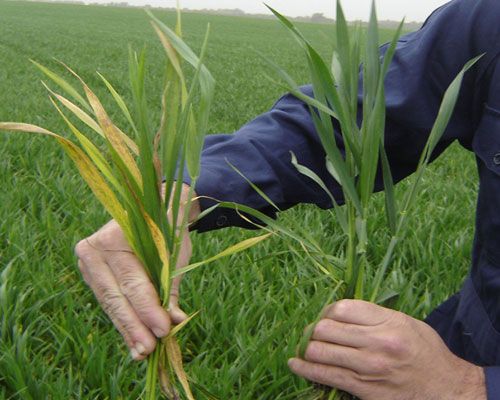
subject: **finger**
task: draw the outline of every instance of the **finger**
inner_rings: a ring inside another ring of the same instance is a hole
[[[179,296],[179,292],[180,284],[182,280],[182,276],[174,278],[172,282],[171,292],[170,296],[169,305],[169,311],[171,319],[174,324],[179,324],[189,317],[184,313],[178,304]]]
[[[189,234],[189,230],[185,229],[182,234],[182,239],[181,250],[179,254],[179,259],[178,257],[176,268],[181,268],[188,265],[189,262],[192,255],[192,243]]]
[[[114,276],[108,265],[103,262],[98,262],[95,260],[90,264],[85,264],[82,260],[79,263],[80,268],[86,271],[88,279],[88,283],[105,312],[111,320],[124,339],[131,352],[131,356],[137,360],[142,360],[154,350],[157,341],[150,330],[143,324],[126,298],[121,292]]]
[[[167,335],[170,329],[170,318],[167,312],[162,306],[157,293],[152,283],[143,266],[137,258],[133,254],[125,252],[112,252],[106,254],[106,262],[110,267],[118,283],[120,290],[130,303],[140,320],[159,338]]]
[[[371,342],[369,329],[365,326],[345,323],[336,321],[328,318],[324,318],[317,323],[312,334],[311,339],[335,344],[357,348],[361,348],[369,346]]]
[[[289,367],[293,373],[311,381],[332,387],[334,387],[347,392],[354,393],[359,389],[359,383],[355,380],[354,373],[348,369],[320,364],[310,362],[296,358],[292,358],[288,362]]]
[[[174,324],[178,324],[182,322],[189,317],[182,311],[178,304],[180,293],[180,287],[182,280],[182,275],[173,279],[171,287],[169,303],[169,309],[170,315]],[[192,254],[192,243],[190,239],[188,230],[187,229],[183,232],[181,249],[177,263],[176,268],[178,269],[184,267],[188,265]]]
[[[358,300],[342,300],[332,304],[324,311],[323,316],[337,321],[352,324],[371,326],[379,325],[386,321],[394,311],[382,307],[369,302]]]
[[[362,352],[356,348],[318,341],[313,340],[309,344],[305,353],[305,360],[310,362],[344,368],[354,371],[361,374],[372,372],[366,365],[366,358]]]

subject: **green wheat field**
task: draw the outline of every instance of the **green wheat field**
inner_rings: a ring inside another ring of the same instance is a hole
[[[73,249],[76,242],[99,228],[108,218],[54,140],[26,135],[0,134],[0,399],[139,399],[143,388],[146,366],[132,361],[122,341],[79,276]],[[311,264],[295,243],[274,237],[255,248],[193,272],[183,281],[181,302],[186,312],[201,311],[180,336],[188,374],[217,399],[263,400],[308,398],[311,385],[289,373],[286,362],[293,353],[305,326],[315,318],[331,291],[332,280]],[[54,57],[72,66],[110,107],[112,101],[95,71],[102,73],[129,99],[127,60],[129,43],[136,49],[147,48],[148,63],[157,74],[148,77],[149,102],[154,119],[158,121],[164,56],[145,13],[139,9],[0,1],[0,121],[19,121],[37,124],[68,136],[65,126],[56,115],[40,82],[42,75],[28,60],[35,60],[62,73]],[[473,155],[455,144],[433,164],[424,179],[424,189],[412,217],[408,238],[399,248],[400,260],[391,272],[386,286],[401,293],[391,306],[423,319],[435,306],[459,289],[468,267],[473,233],[477,180]],[[206,62],[217,81],[216,99],[208,132],[229,133],[272,106],[283,91],[267,79],[268,67],[256,50],[281,64],[298,82],[307,83],[306,65],[296,45],[277,21],[185,13],[184,22],[185,39],[197,52],[200,48],[208,21],[212,29]],[[329,212],[305,205],[281,214],[280,219],[289,227],[305,227],[332,255],[341,246],[341,234]],[[194,236],[194,261],[199,255],[207,256],[255,233],[233,228]],[[333,26],[320,24],[298,24],[309,39],[329,58]],[[373,210],[384,224],[383,199],[380,195]],[[176,16],[159,10],[155,14],[172,26]],[[375,237],[383,253],[387,237]],[[113,117],[119,125],[125,126],[118,111]],[[388,40],[392,32],[385,31],[382,40]],[[197,392],[199,399],[207,396]]]

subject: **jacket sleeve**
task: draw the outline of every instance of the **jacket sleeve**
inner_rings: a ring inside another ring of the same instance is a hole
[[[493,367],[488,367],[484,368],[487,391],[487,399],[490,400],[500,399],[500,367],[497,366]]]
[[[328,186],[338,202],[342,202],[342,191],[326,171],[325,156],[307,105],[289,94],[281,98],[270,111],[256,118],[231,135],[212,135],[207,137],[201,161],[201,173],[195,188],[199,196],[207,196],[199,201],[204,209],[215,203],[210,198],[244,204],[274,216],[274,211],[228,163],[233,165],[264,192],[283,210],[300,203],[312,203],[324,208],[332,207],[326,194],[313,182],[299,173],[291,163],[290,151],[295,153],[299,162],[316,172]],[[462,0],[448,3],[433,14],[419,31],[403,36],[399,42],[385,82],[387,115],[385,143],[395,182],[414,172],[438,111],[444,92],[467,61],[487,50],[496,42],[476,33],[478,22],[490,14],[491,0]],[[457,138],[466,146],[470,144],[473,128],[475,85],[478,67],[466,75],[456,112],[434,155],[438,155]],[[229,226],[249,226],[232,211],[220,208],[204,218],[195,228],[204,231]],[[337,128],[335,137],[342,150],[342,139]],[[312,95],[312,87],[306,86],[301,89],[308,95]],[[379,178],[375,188],[383,189]],[[382,54],[388,46],[381,46]]]
[[[261,197],[235,169],[239,171],[251,182],[258,187],[283,211],[299,203],[313,203],[325,209],[333,206],[327,195],[308,178],[300,174],[291,163],[291,151],[295,154],[299,162],[315,171],[332,190],[336,199],[342,202],[342,191],[335,183],[324,167],[325,161],[325,154],[315,130],[308,106],[290,94],[284,96],[267,112],[253,120],[233,134],[207,135],[201,161],[201,173],[195,188],[200,200],[202,211],[219,201],[229,201],[249,206],[274,217],[276,212],[265,199]],[[242,219],[233,210],[218,208],[193,227],[201,232],[229,226],[254,227]],[[310,86],[302,88],[305,93],[312,95]],[[189,183],[189,177],[185,176],[184,182]],[[342,138],[338,135],[339,144]]]

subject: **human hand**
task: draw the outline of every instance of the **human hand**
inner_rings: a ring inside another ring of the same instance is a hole
[[[451,353],[437,333],[428,325],[404,314],[363,301],[351,300],[342,300],[329,306],[316,326],[305,354],[305,360],[294,358],[288,361],[293,372],[309,380],[348,392],[364,400],[486,400],[486,392],[483,368],[464,361]]]
[[[175,278],[172,283],[171,294],[168,313],[162,306],[158,295],[145,269],[130,247],[119,225],[113,220],[91,236],[79,242],[75,248],[75,252],[78,258],[78,266],[86,283],[90,286],[103,309],[109,317],[124,339],[131,352],[131,356],[136,360],[142,360],[154,350],[158,338],[166,336],[170,330],[171,323],[177,324],[183,321],[187,316],[178,306],[179,289],[181,277]],[[183,242],[177,265],[180,268],[187,265],[191,256],[192,248],[188,232],[183,235]],[[190,213],[190,220],[195,219],[199,213],[199,206],[197,201],[193,201]],[[182,197],[186,200],[189,187],[184,184]]]

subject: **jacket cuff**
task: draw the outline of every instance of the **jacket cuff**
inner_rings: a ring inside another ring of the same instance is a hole
[[[487,400],[495,400],[500,399],[500,366],[496,366],[492,367],[484,367],[487,392]]]
[[[257,229],[265,224],[249,215],[244,216],[254,223],[249,222],[241,217],[235,210],[228,208],[218,207],[190,226],[190,231],[196,231],[200,233],[216,230],[227,227],[239,227],[251,230]],[[227,201],[227,195],[222,188],[217,187],[220,185],[225,185],[227,180],[217,172],[213,171],[209,168],[204,168],[202,176],[196,181],[194,189],[197,195],[201,212],[202,212],[216,205],[221,201]],[[271,207],[259,210],[272,218],[276,218],[276,211]],[[191,186],[192,182],[188,173],[185,169],[183,180],[184,183]]]
[[[204,232],[221,228],[229,225],[227,216],[224,212],[225,210],[221,208],[216,208],[200,220],[193,224],[190,228],[191,231]],[[203,180],[198,180],[194,189],[198,197],[198,200],[201,212],[202,212],[217,204],[217,201],[209,197],[209,192],[203,184]],[[185,169],[184,174],[183,182],[191,187],[192,181],[187,171]]]

